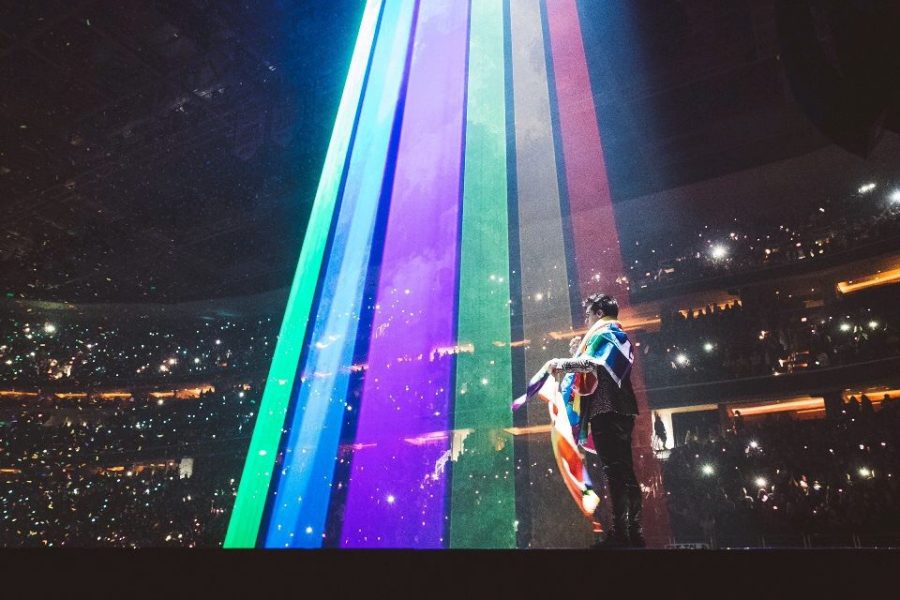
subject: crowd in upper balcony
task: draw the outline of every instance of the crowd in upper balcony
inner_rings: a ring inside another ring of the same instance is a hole
[[[143,322],[120,319],[109,324],[81,321],[71,322],[60,319],[22,319],[8,316],[0,320],[0,382],[6,386],[38,386],[50,383],[90,386],[121,383],[127,385],[144,381],[159,381],[206,377],[231,372],[266,369],[273,350],[277,334],[277,323],[270,317],[211,321],[197,319]]]
[[[777,300],[751,308],[738,301],[733,301],[724,306],[710,306],[698,310],[678,311],[663,315],[660,332],[640,335],[639,358],[649,387],[656,387],[759,376],[781,375],[809,369],[825,368],[887,358],[900,355],[900,306],[881,301],[844,301],[809,310],[792,308],[790,300],[784,302]]]
[[[789,207],[779,210],[777,216],[767,212],[756,215],[752,220],[735,218],[728,224],[699,224],[695,229],[679,233],[676,229],[664,240],[636,242],[634,246],[623,249],[632,290],[639,295],[642,291],[662,288],[674,284],[750,272],[802,261],[816,262],[823,258],[837,256],[849,250],[900,237],[900,189],[883,190],[875,183],[863,185],[855,194],[823,200],[813,206],[793,210]]]

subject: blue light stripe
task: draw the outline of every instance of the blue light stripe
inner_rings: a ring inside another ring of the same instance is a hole
[[[357,131],[342,202],[322,289],[322,295],[301,380],[284,460],[265,543],[267,547],[320,548],[328,508],[353,354],[356,343],[363,293],[391,134],[409,46],[414,3],[406,0],[388,0],[385,6]]]

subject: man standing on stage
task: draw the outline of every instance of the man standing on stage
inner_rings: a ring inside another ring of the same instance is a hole
[[[547,364],[551,373],[580,373],[582,378],[589,379],[588,373],[596,377],[597,384],[593,392],[582,388],[579,411],[582,429],[589,424],[594,443],[608,481],[613,517],[612,529],[604,540],[594,546],[598,548],[644,547],[645,543],[641,530],[642,491],[634,473],[631,443],[632,433],[637,413],[637,404],[630,377],[633,354],[628,338],[617,321],[619,309],[616,299],[604,294],[593,294],[584,301],[585,315],[588,331],[581,341],[577,355],[572,358],[554,359]]]
[[[654,427],[655,434],[660,443],[659,451],[663,451],[667,449],[667,431],[664,423],[659,414],[655,414]]]

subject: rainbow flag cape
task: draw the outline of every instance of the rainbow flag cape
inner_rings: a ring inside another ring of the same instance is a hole
[[[620,388],[631,370],[634,358],[632,346],[627,335],[622,329],[618,322],[600,321],[594,325],[584,337],[578,352],[578,356],[586,355],[599,360],[602,365]]]
[[[551,422],[551,444],[560,474],[567,489],[581,512],[591,522],[594,533],[602,533],[602,527],[593,515],[601,499],[594,491],[588,472],[573,434],[573,417],[577,425],[577,415],[572,412],[571,403],[565,402],[561,387],[561,381],[542,368],[530,381],[526,393],[513,402],[514,411],[524,405],[529,399],[537,397],[547,403]]]
[[[514,400],[512,407],[516,411],[531,399],[537,397],[547,403],[551,421],[551,445],[564,483],[584,516],[591,521],[594,531],[599,533],[603,529],[593,516],[600,499],[593,490],[591,481],[579,449],[594,453],[593,441],[588,435],[588,423],[581,423],[581,410],[578,391],[588,388],[580,378],[587,376],[582,373],[570,373],[559,379],[552,377],[545,365],[529,381],[525,394]],[[617,385],[621,386],[631,370],[634,358],[631,343],[618,322],[608,321],[597,321],[582,338],[574,357],[588,356],[598,360]]]

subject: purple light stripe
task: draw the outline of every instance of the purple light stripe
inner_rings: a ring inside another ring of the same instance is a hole
[[[421,0],[420,4],[378,290],[356,441],[376,445],[355,452],[351,471],[341,539],[342,547],[397,547],[438,548],[444,546],[446,475],[442,468],[450,447],[447,436],[423,436],[448,429],[452,358],[436,358],[439,348],[453,346],[456,310],[458,224],[462,159],[469,1]]]

